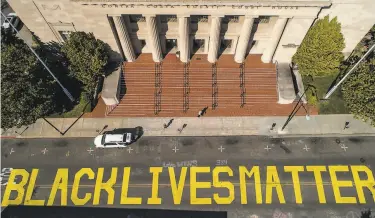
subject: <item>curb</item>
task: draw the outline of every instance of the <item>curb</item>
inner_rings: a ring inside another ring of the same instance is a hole
[[[330,134],[264,134],[242,135],[235,135],[237,134],[229,135],[219,135],[221,134],[215,135],[168,135],[145,135],[142,137],[223,137],[244,136],[257,136],[261,137],[280,138],[284,138],[305,137],[312,137],[310,138],[317,137],[375,137],[375,134],[371,133],[346,134],[332,133]],[[20,136],[0,136],[0,139],[46,139],[73,138],[92,138],[96,136],[65,136],[67,137],[62,136],[60,137],[42,136],[36,137],[38,136],[28,136],[24,137]]]

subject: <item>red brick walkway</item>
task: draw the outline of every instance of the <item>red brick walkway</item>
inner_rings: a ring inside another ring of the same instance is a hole
[[[189,110],[184,114],[183,109],[183,65],[175,55],[168,55],[164,60],[162,64],[162,77],[161,112],[157,115],[154,114],[155,70],[155,64],[152,60],[151,54],[143,54],[138,57],[136,62],[124,64],[124,74],[126,85],[126,95],[120,100],[120,104],[107,116],[114,117],[126,117],[143,116],[147,117],[164,116],[178,117],[189,116],[197,116],[198,111],[208,106],[209,108],[205,116],[278,116],[289,115],[295,104],[285,105],[277,104],[276,70],[274,64],[265,64],[261,62],[260,55],[249,55],[245,62],[245,74],[246,102],[245,106],[241,109],[240,69],[240,65],[234,62],[232,55],[221,55],[217,63],[218,106],[216,110],[212,110],[212,66],[207,60],[207,55],[195,55],[190,62],[189,85],[190,83],[189,106]],[[86,115],[86,117],[100,117],[105,115],[103,101],[99,101],[97,106],[92,113]],[[312,108],[311,114],[317,114],[316,108]],[[302,115],[306,114],[302,108],[298,114]]]

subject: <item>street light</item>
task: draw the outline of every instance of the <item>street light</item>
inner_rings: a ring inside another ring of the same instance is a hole
[[[300,97],[297,103],[288,117],[288,118],[281,129],[282,132],[288,124],[299,110],[302,106],[305,109],[306,113],[306,120],[310,120],[310,116],[308,111],[304,106],[302,102],[302,105],[299,105],[303,97],[311,86],[312,85],[307,85],[307,87],[304,92]]]
[[[324,99],[328,99],[341,84],[342,83],[343,83],[346,78],[357,68],[361,61],[362,62],[375,48],[375,43],[362,57],[349,71],[334,87],[330,90],[329,91],[324,97]]]
[[[26,41],[21,35],[18,31],[13,25],[7,17],[1,11],[0,10],[1,14],[10,25],[17,33],[18,35],[25,43],[30,49],[32,52],[42,64],[45,68],[50,74],[58,84],[59,84],[63,91],[72,102],[76,101],[75,100],[68,90],[64,87],[51,71],[46,65],[43,61],[34,50]]]

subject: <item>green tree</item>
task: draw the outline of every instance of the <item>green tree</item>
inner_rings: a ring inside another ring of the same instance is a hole
[[[57,86],[53,79],[43,67],[24,42],[11,33],[13,31],[5,31],[2,29],[1,34],[2,38],[1,45],[1,98],[2,102],[1,107],[1,128],[7,129],[15,126],[19,127],[33,123],[38,119],[54,111],[55,107],[55,97]]]
[[[301,75],[321,76],[330,75],[338,73],[339,67],[344,57],[342,51],[345,47],[343,35],[341,33],[341,26],[336,17],[330,21],[328,15],[323,19],[319,20],[311,27],[297,51],[291,60],[298,65]]]
[[[343,82],[342,88],[343,96],[347,106],[352,114],[353,114],[358,118],[365,121],[370,121],[373,126],[375,126],[375,56],[373,51],[366,58],[358,67],[354,72],[353,71],[344,83]],[[351,57],[346,61],[352,67],[368,50],[374,43],[375,35],[375,24],[373,27],[360,43],[358,44],[356,48],[353,52]]]
[[[81,81],[84,86],[85,91],[90,94],[94,91],[99,77],[104,74],[104,69],[108,62],[108,50],[106,49],[106,45],[103,41],[96,39],[92,33],[78,32],[73,32],[70,36],[68,40],[63,44],[62,48],[62,52],[64,52],[70,63],[69,68],[74,77]]]

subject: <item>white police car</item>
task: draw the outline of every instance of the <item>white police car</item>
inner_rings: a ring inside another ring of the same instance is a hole
[[[104,132],[102,135],[98,135],[94,140],[94,145],[95,143],[96,148],[124,148],[126,147],[133,142],[138,138],[138,134],[133,132],[128,129],[114,129],[116,130]]]

